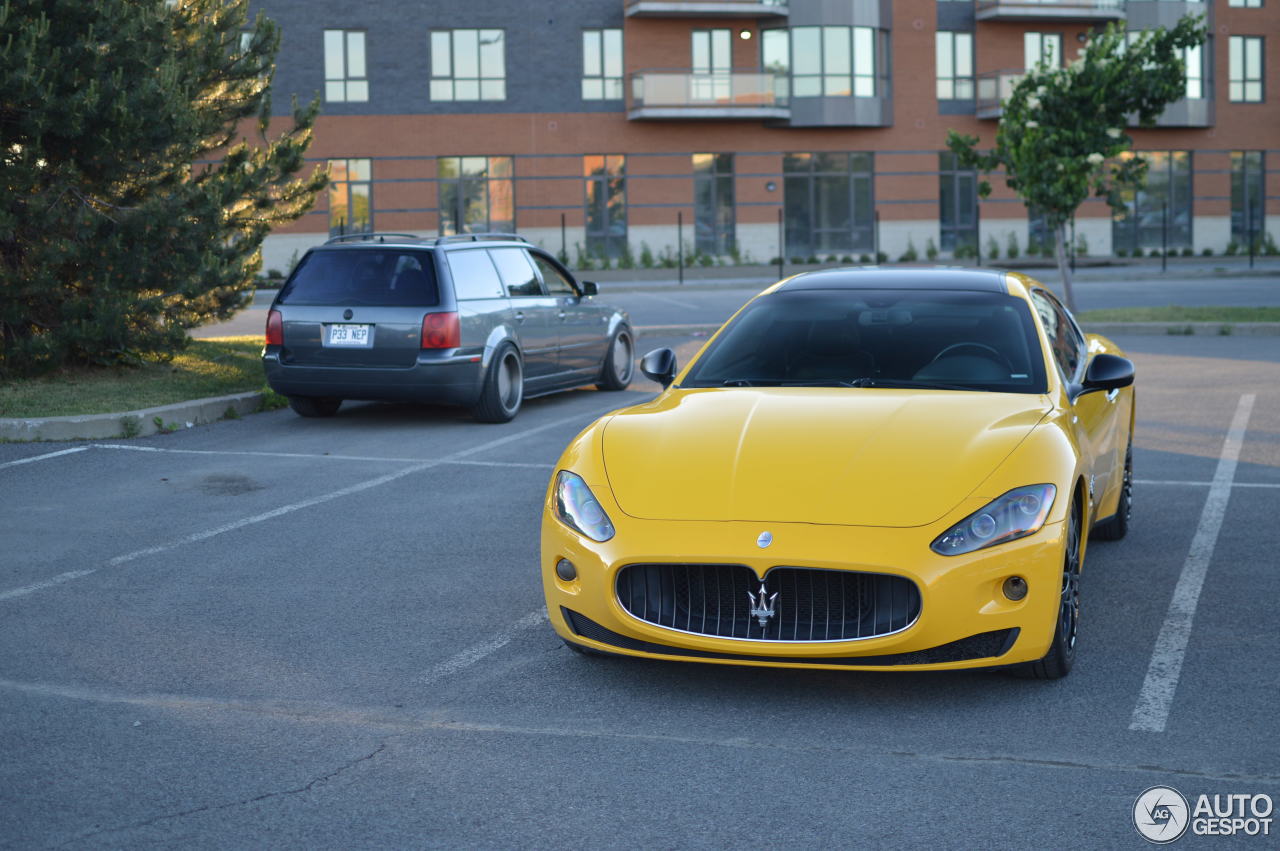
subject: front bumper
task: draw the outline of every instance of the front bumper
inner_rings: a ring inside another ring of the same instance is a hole
[[[1033,536],[962,556],[943,557],[928,549],[942,526],[901,529],[746,522],[651,521],[612,514],[616,537],[602,544],[583,538],[557,521],[549,505],[543,516],[541,570],[550,621],[559,636],[582,646],[615,654],[710,663],[855,670],[931,670],[1000,666],[1038,660],[1048,653],[1060,600],[1064,539],[1063,523],[1048,524]],[[625,611],[614,589],[617,572],[627,564],[660,563],[744,564],[760,576],[777,566],[859,571],[902,576],[916,583],[921,596],[921,614],[911,626],[892,635],[843,641],[805,642],[732,639],[681,632],[641,620]],[[1027,579],[1027,597],[1014,603],[1001,592],[1005,579],[1015,574]],[[563,557],[577,567],[577,577],[569,583],[556,576],[555,565]],[[773,533],[773,542],[766,550],[755,546],[756,537],[766,529]]]

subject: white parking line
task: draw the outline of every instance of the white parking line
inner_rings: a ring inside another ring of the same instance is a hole
[[[0,469],[12,467],[85,451],[91,447],[88,446],[79,446],[71,448],[3,463],[0,463]]]
[[[585,412],[530,428],[520,428],[500,438],[452,453],[439,459],[421,462],[391,473],[294,503],[161,544],[114,557],[99,567],[70,571],[33,584],[0,592],[0,601],[18,598],[95,573],[103,567],[115,567],[144,557],[158,554],[212,538],[219,535],[376,487],[436,466],[461,461],[472,455],[491,450],[515,441],[525,440],[530,435],[600,416],[617,407],[612,405],[607,409]]]
[[[1219,461],[1187,558],[1175,587],[1167,615],[1157,638],[1146,676],[1134,709],[1129,729],[1150,732],[1164,732],[1178,683],[1199,598],[1222,524],[1250,415],[1256,398],[1256,394],[1244,394],[1241,398],[1224,442]]]
[[[548,617],[545,607],[525,615],[505,630],[480,643],[457,654],[435,667],[419,678],[418,682],[422,684],[431,684],[473,665],[510,643],[519,632],[547,622]]]
[[[1132,482],[1136,485],[1179,486],[1210,487],[1215,483],[1211,481],[1167,480],[1146,480],[1136,479]],[[1280,483],[1257,483],[1233,482],[1230,487],[1237,488],[1280,488]]]
[[[93,444],[94,448],[152,453],[216,456],[243,456],[319,460],[329,460],[408,464],[429,463],[500,467],[520,467],[544,469],[552,468],[554,464],[520,462],[477,461],[449,460],[376,456],[339,455],[324,453],[297,453],[239,450],[199,450],[113,444]]]

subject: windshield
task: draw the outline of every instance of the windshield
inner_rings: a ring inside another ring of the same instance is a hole
[[[411,249],[358,249],[313,251],[305,257],[280,292],[279,303],[293,305],[423,307],[435,306],[439,302],[436,279],[430,253]]]
[[[1023,300],[1001,293],[928,290],[826,290],[781,291],[759,298],[747,306],[696,361],[683,387],[749,386],[791,386],[910,387],[1026,393],[1046,392],[1044,361],[1030,311]]]

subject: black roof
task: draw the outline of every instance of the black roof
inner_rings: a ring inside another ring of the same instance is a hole
[[[845,267],[801,273],[785,281],[776,291],[812,290],[821,289],[946,290],[973,291],[1006,293],[1005,272],[996,270],[936,267],[902,268],[859,267]]]

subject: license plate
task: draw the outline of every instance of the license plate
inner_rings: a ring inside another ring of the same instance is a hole
[[[371,345],[371,326],[367,324],[332,324],[328,326],[326,344],[330,346],[361,347],[367,347]]]

